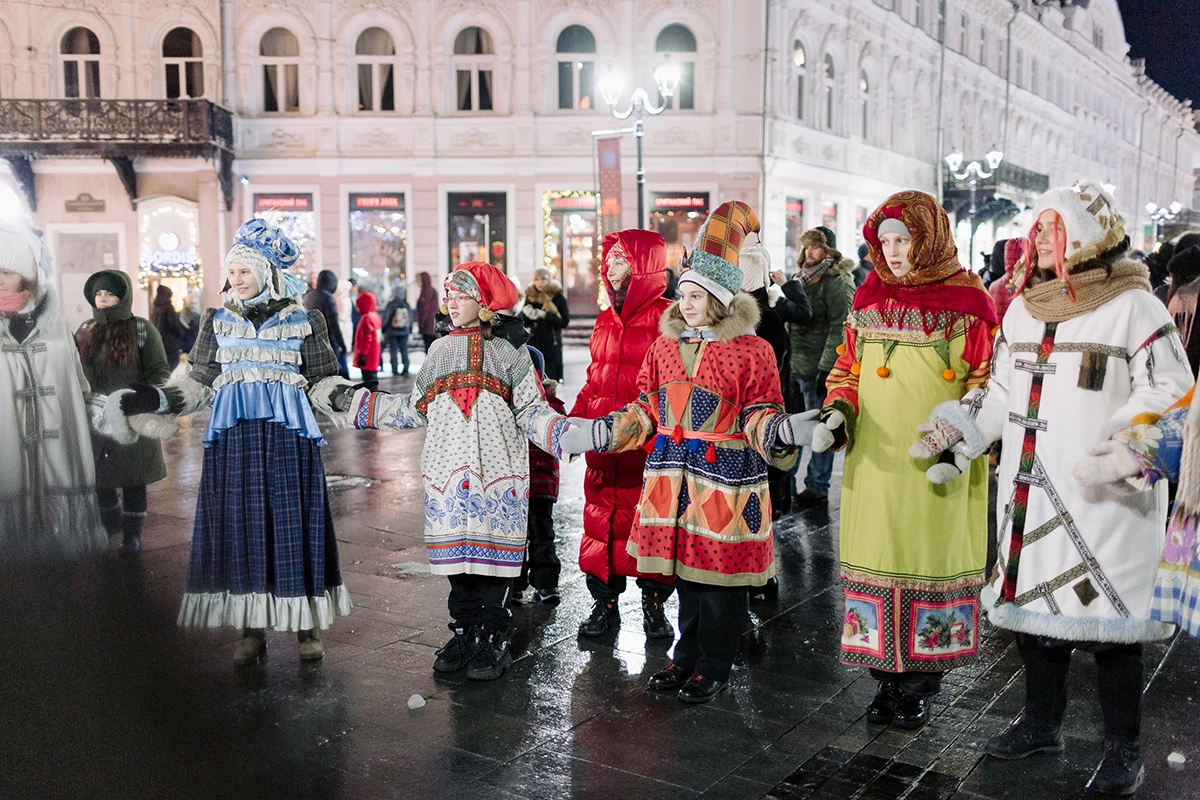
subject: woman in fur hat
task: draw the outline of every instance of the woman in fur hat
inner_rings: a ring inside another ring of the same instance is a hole
[[[943,673],[973,661],[979,644],[978,600],[986,559],[987,461],[977,458],[967,467],[970,477],[935,487],[925,478],[929,463],[917,464],[908,457],[906,432],[925,420],[932,405],[957,400],[986,381],[992,349],[993,304],[977,276],[961,267],[946,212],[927,194],[909,190],[889,197],[868,219],[864,231],[874,269],[857,293],[845,329],[845,344],[828,379],[829,391],[813,451],[847,448],[841,499],[840,552],[844,608],[841,642],[842,662],[869,667],[880,687],[868,710],[868,721],[912,730],[927,722],[930,698],[938,692]],[[938,464],[929,479],[958,476],[954,466]]]
[[[1124,445],[1110,437],[1181,399],[1193,382],[1180,339],[1166,309],[1152,296],[1145,266],[1124,257],[1129,242],[1111,196],[1096,182],[1085,182],[1074,188],[1052,189],[1037,200],[1027,256],[1031,263],[1024,286],[1005,315],[987,388],[955,405],[935,408],[921,449],[936,453],[955,443],[971,455],[997,439],[1004,441],[998,475],[1001,503],[999,564],[982,600],[995,626],[1014,631],[1025,669],[1026,703],[1021,719],[1011,730],[988,741],[986,750],[996,758],[1013,759],[1064,749],[1062,726],[1072,651],[1078,649],[1094,654],[1105,738],[1104,758],[1089,787],[1098,792],[1131,794],[1144,775],[1139,745],[1143,675],[1142,644],[1169,636],[1172,626],[1152,619],[1156,573],[1163,548],[1168,489],[1162,481],[1151,492],[1119,492],[1075,468],[1087,456],[1114,456]]]
[[[103,549],[106,541],[97,506],[91,439],[85,395],[89,390],[68,324],[62,316],[48,275],[49,256],[37,232],[25,225],[0,222],[0,427],[5,431],[7,452],[0,462],[0,563],[38,559],[73,557]]]
[[[243,223],[225,260],[226,285],[221,308],[205,310],[187,376],[160,389],[142,383],[132,386],[136,398],[121,405],[129,413],[191,414],[210,406],[187,586],[177,622],[183,626],[240,628],[243,635],[234,652],[234,664],[254,664],[266,650],[265,628],[296,632],[301,660],[321,659],[324,647],[317,631],[350,612],[351,600],[342,582],[320,448],[325,444],[312,409],[333,413],[328,397],[339,387],[338,368],[323,316],[300,305],[305,285],[284,270],[297,260],[297,249],[288,238],[259,219]]]
[[[85,283],[84,295],[93,309],[93,318],[84,322],[74,335],[82,364],[93,393],[108,395],[128,389],[134,384],[164,385],[170,377],[171,367],[158,331],[155,326],[132,314],[133,287],[129,276],[121,270],[106,270],[92,274]],[[110,537],[122,533],[121,556],[135,559],[142,553],[141,536],[147,508],[147,485],[162,480],[167,475],[160,441],[152,437],[130,433],[121,440],[94,434],[92,438],[101,519]]]
[[[563,382],[562,329],[568,326],[570,318],[567,301],[563,293],[561,284],[553,278],[551,271],[543,266],[535,269],[533,282],[525,291],[525,304],[521,311],[526,320],[526,326],[530,333],[529,345],[539,350],[545,358],[545,374],[548,379]]]
[[[469,680],[496,680],[511,666],[509,597],[513,578],[520,576],[527,536],[529,469],[527,439],[558,458],[559,440],[570,424],[548,404],[527,350],[493,334],[492,321],[497,312],[513,307],[520,299],[515,285],[497,267],[479,261],[459,265],[445,280],[445,310],[454,326],[450,334],[433,342],[409,395],[357,390],[348,416],[357,429],[399,430],[428,427],[420,464],[424,478],[425,538],[432,573],[448,576],[452,638],[437,652],[433,667],[438,673],[466,670]]]
[[[767,342],[753,333],[760,317],[755,299],[740,291],[744,277],[736,262],[747,231],[758,231],[758,219],[746,203],[730,202],[719,206],[706,221],[679,282],[680,300],[670,306],[662,319],[661,334],[651,346],[640,371],[638,398],[623,408],[570,431],[564,437],[563,452],[630,452],[654,443],[647,460],[639,510],[627,547],[640,572],[674,580],[679,596],[679,636],[670,665],[650,678],[653,691],[674,691],[682,702],[705,703],[717,695],[727,684],[747,612],[747,588],[763,586],[775,574],[767,464],[787,469],[796,459],[794,443],[811,431],[811,423],[790,419],[784,410],[775,353]]]

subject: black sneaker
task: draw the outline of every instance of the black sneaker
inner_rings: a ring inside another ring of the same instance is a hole
[[[651,601],[643,601],[643,629],[647,639],[673,639],[675,632],[665,615],[664,603]]]
[[[1049,730],[1035,728],[1033,724],[1027,724],[1023,719],[1007,732],[990,738],[986,745],[987,752],[994,757],[1009,760],[1021,759],[1039,752],[1062,752],[1066,746],[1060,728]]]
[[[905,730],[914,730],[925,725],[929,717],[929,708],[931,697],[903,694],[896,703],[892,721],[894,727]]]
[[[512,658],[509,645],[509,638],[504,632],[494,631],[488,633],[480,639],[478,652],[471,661],[467,669],[467,676],[469,680],[484,681],[495,680],[502,676],[512,664]]]
[[[586,637],[598,637],[620,628],[620,614],[615,600],[596,600],[593,609],[588,619],[579,625],[579,635]]]
[[[720,681],[706,678],[697,672],[691,676],[682,686],[677,695],[680,701],[690,704],[701,704],[709,702],[726,687],[728,681]]]
[[[552,606],[556,606],[560,604],[561,598],[557,588],[547,588],[543,589],[537,589],[534,594],[534,599],[539,603]]]
[[[1127,796],[1134,794],[1143,781],[1145,772],[1138,742],[1105,740],[1104,755],[1099,767],[1087,786],[1091,791],[1104,794]]]
[[[800,510],[817,507],[827,507],[828,501],[828,496],[816,493],[806,488],[804,491],[794,496],[792,502],[792,510]]]
[[[435,671],[446,673],[457,671],[467,666],[475,656],[479,648],[479,629],[471,627],[455,627],[450,627],[454,633],[454,637],[436,652],[436,657],[433,667]]]
[[[661,671],[651,676],[648,683],[649,688],[654,691],[677,691],[687,682],[693,673],[693,670],[685,669],[671,662]]]
[[[774,602],[778,599],[779,589],[779,585],[778,578],[773,576],[761,587],[751,587],[749,591],[749,597],[752,602]]]

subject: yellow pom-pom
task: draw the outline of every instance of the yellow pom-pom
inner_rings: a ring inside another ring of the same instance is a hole
[[[890,369],[886,366],[882,366],[876,369],[876,374],[881,378],[885,378],[889,377],[890,373]]]
[[[957,376],[955,370],[948,368],[942,372],[942,378],[948,382],[951,382],[955,380]]]
[[[857,362],[851,364],[849,370],[852,375],[857,376],[861,375],[861,364]]]
[[[448,315],[448,307],[446,303],[442,302],[439,307],[439,310],[442,315]]]
[[[494,313],[490,309],[485,306],[480,309],[479,313],[479,317],[480,321],[485,322],[489,322],[494,318]]]
[[[844,344],[836,346],[836,352],[839,356],[845,354],[846,348]]]

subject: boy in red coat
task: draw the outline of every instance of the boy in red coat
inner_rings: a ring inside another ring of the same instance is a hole
[[[373,293],[361,290],[355,301],[360,317],[355,333],[353,349],[354,365],[361,370],[364,381],[376,381],[381,364],[381,347],[379,336],[381,320],[377,310],[377,300]]]
[[[602,242],[603,282],[611,305],[598,316],[590,343],[591,364],[570,416],[594,419],[624,407],[638,397],[638,376],[645,354],[659,335],[659,322],[671,301],[663,297],[667,282],[665,243],[659,234],[637,229],[608,234]],[[590,616],[579,627],[580,636],[597,637],[620,628],[617,600],[626,587],[626,577],[636,577],[643,599],[643,628],[648,638],[674,638],[674,631],[664,614],[663,605],[674,587],[639,573],[626,547],[641,494],[646,453],[640,450],[620,453],[586,453],[584,532],[578,561],[595,604]]]

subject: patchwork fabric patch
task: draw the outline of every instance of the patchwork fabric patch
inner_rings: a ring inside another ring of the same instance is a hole
[[[845,653],[860,653],[883,661],[885,654],[884,638],[880,623],[884,616],[884,602],[881,598],[846,590],[845,595],[845,604],[841,636],[841,650]]]
[[[978,646],[978,602],[974,599],[955,600],[939,602],[914,599],[909,601],[908,650],[907,657],[914,660],[927,661],[945,661],[976,653]]]

